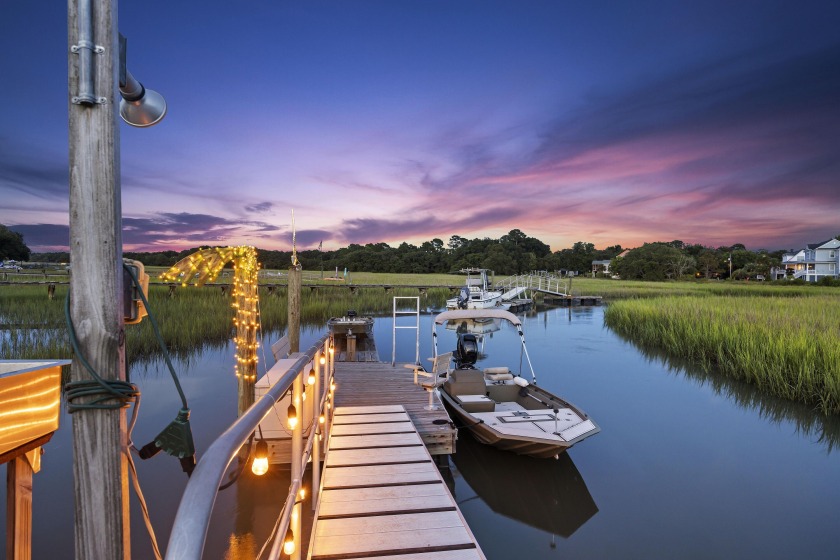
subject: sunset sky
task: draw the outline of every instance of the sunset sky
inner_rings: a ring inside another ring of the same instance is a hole
[[[290,249],[293,208],[299,248],[336,248],[352,243],[422,241],[453,236],[497,238],[515,227],[559,250],[581,239],[599,246],[677,240],[714,246],[741,243],[752,249],[799,248],[840,234],[840,1],[537,1],[445,0],[317,1],[121,0],[119,27],[129,40],[128,67],[138,79],[167,98],[169,113],[160,125],[144,130],[121,125],[124,250],[184,249],[201,245],[251,244],[264,249]],[[0,30],[0,222],[20,232],[33,251],[66,250],[68,240],[67,49],[66,2],[4,2]]]

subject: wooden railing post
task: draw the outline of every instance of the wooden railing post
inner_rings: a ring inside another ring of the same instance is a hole
[[[290,345],[290,353],[300,352],[300,330],[301,308],[301,278],[302,274],[299,266],[293,266],[289,268],[288,279],[288,334]]]
[[[322,411],[322,399],[320,378],[322,369],[320,357],[327,358],[326,346],[324,346],[314,360],[315,380],[313,387],[313,415],[312,419],[314,430],[314,439],[312,445],[312,486],[311,491],[312,501],[312,510],[316,511],[318,502],[316,498],[317,493],[320,487],[320,442],[318,438],[322,431],[319,421]]]

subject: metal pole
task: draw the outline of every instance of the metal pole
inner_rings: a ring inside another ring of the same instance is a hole
[[[303,427],[305,420],[301,395],[303,391],[303,385],[302,378],[305,369],[295,377],[292,390],[292,400],[298,412],[298,421],[293,429],[292,440],[291,481],[302,481],[303,434]],[[301,536],[301,505],[297,499],[292,512],[291,527],[294,535],[295,545],[295,551],[291,556],[291,560],[300,560]]]
[[[313,387],[313,415],[312,419],[314,426],[314,439],[312,443],[312,481],[311,496],[312,510],[316,511],[318,501],[316,497],[320,487],[320,455],[321,445],[318,437],[322,430],[319,421],[323,405],[322,401],[320,377],[321,377],[321,366],[319,356],[317,353],[314,360],[315,380]],[[327,349],[326,344],[321,348],[321,356],[327,357]]]
[[[123,318],[120,304],[122,287],[122,259],[119,136],[116,98],[118,42],[116,6],[109,0],[68,0],[68,7],[68,76],[70,223],[70,256],[74,271],[70,278],[71,314],[80,350],[95,371],[106,380],[125,379]],[[106,558],[114,560],[130,558],[128,473],[125,455],[127,443],[125,409],[82,410],[72,415],[75,507],[75,557],[79,559]],[[71,380],[87,381],[91,378],[76,355],[71,368]],[[92,100],[75,93],[85,94],[87,79],[93,82]]]

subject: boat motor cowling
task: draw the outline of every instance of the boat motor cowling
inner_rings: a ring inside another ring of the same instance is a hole
[[[456,369],[472,369],[478,358],[478,343],[475,335],[471,333],[464,333],[459,335],[455,355]]]
[[[468,287],[465,286],[461,288],[458,296],[457,303],[459,309],[468,309],[468,303],[470,299],[470,291]]]

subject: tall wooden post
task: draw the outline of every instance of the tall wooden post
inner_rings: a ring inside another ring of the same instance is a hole
[[[6,534],[6,559],[11,560],[30,560],[32,548],[32,501],[33,469],[25,454],[10,460],[7,464],[7,480],[6,491],[7,495],[6,520],[7,527]],[[36,448],[35,452],[40,454],[40,448]]]
[[[299,266],[293,266],[289,268],[288,279],[288,334],[290,345],[290,353],[300,352],[300,331],[301,309],[301,280],[302,274]]]
[[[72,320],[80,349],[95,371],[105,379],[124,379],[124,331],[121,305],[122,259],[118,108],[116,93],[118,67],[117,10],[110,0],[68,0],[68,35],[69,47],[69,95],[70,258],[74,270],[70,280]],[[124,452],[126,448],[125,409],[110,410],[83,410],[73,414],[75,514],[75,555],[77,559],[105,558],[116,560],[130,558],[128,474]],[[83,86],[79,68],[91,61],[93,103],[73,103]],[[76,355],[72,363],[71,376],[73,381],[89,380],[89,376]],[[91,37],[82,37],[79,23],[89,19],[93,21]],[[102,53],[86,54],[87,46],[103,47]]]

